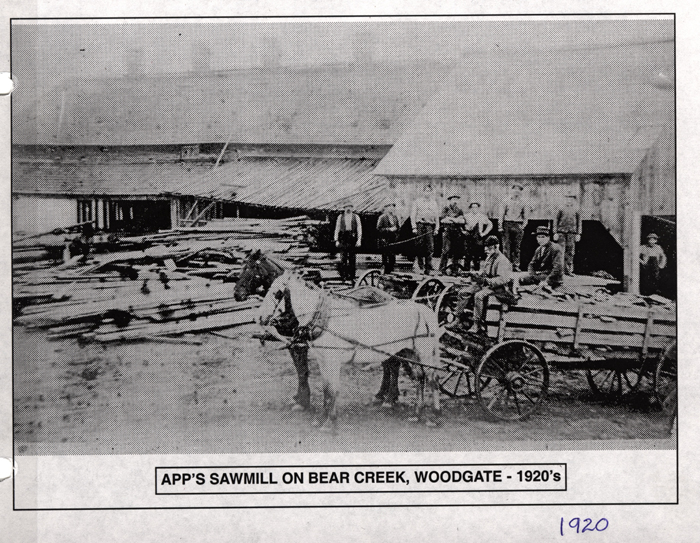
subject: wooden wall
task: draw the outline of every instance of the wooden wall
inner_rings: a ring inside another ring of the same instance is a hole
[[[41,233],[50,231],[58,227],[70,226],[78,222],[77,219],[76,200],[69,198],[15,195],[12,199],[12,219],[13,233],[18,234],[23,233],[28,235]]]

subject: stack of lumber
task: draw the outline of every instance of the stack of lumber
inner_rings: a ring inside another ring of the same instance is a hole
[[[488,336],[502,340],[514,338],[565,345],[577,350],[583,347],[589,347],[611,351],[622,350],[633,350],[644,355],[652,351],[661,351],[674,340],[677,334],[675,304],[660,297],[649,298],[623,293],[613,295],[600,291],[596,296],[582,295],[576,299],[569,294],[566,299],[526,292],[515,305],[507,308],[495,302],[490,305],[487,312]]]
[[[79,336],[100,341],[111,341],[123,339],[141,339],[159,336],[215,330],[254,322],[256,309],[261,301],[256,296],[244,302],[234,301],[232,284],[212,284],[204,279],[192,278],[187,281],[171,285],[166,289],[164,284],[154,282],[147,288],[143,288],[143,283],[131,282],[106,295],[96,291],[91,299],[86,297],[87,292],[78,293],[79,299],[68,299],[64,301],[34,305],[24,309],[23,314],[15,319],[15,323],[31,328],[40,328],[48,330],[50,339]]]
[[[305,242],[304,228],[316,222],[303,217],[280,220],[232,219],[213,221],[202,227],[176,229],[154,235],[122,239],[123,245],[140,249],[91,255],[87,263],[82,263],[79,256],[57,266],[45,261],[14,268],[13,299],[16,312],[15,324],[47,330],[50,338],[80,337],[103,341],[142,339],[216,330],[253,322],[261,299],[254,297],[245,302],[236,302],[233,297],[233,285],[228,283],[236,279],[248,254],[258,249],[285,263],[296,266],[307,260],[309,248]]]

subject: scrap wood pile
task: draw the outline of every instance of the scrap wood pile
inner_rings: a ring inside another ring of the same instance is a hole
[[[16,324],[48,330],[49,338],[78,337],[100,341],[162,338],[167,336],[216,330],[254,322],[255,310],[262,300],[255,296],[244,302],[236,302],[233,297],[233,286],[249,253],[259,249],[290,265],[303,264],[310,250],[304,241],[304,227],[313,222],[303,216],[291,219],[274,220],[232,219],[214,221],[205,227],[177,229],[123,240],[129,246],[141,245],[144,249],[91,255],[84,264],[78,256],[58,265],[49,265],[45,262],[14,269],[13,296]]]
[[[515,305],[505,308],[496,303],[490,305],[487,314],[488,335],[494,338],[506,339],[517,338],[538,342],[546,350],[559,355],[583,357],[588,360],[611,358],[637,358],[662,351],[676,338],[676,303],[660,296],[641,296],[623,292],[612,294],[604,289],[579,287],[547,292],[537,289],[523,292]]]

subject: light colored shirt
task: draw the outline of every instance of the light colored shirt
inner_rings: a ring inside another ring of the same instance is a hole
[[[410,219],[412,228],[415,229],[418,222],[426,222],[435,224],[436,230],[439,226],[439,209],[436,201],[423,197],[414,202],[411,211]]]
[[[666,256],[661,246],[657,244],[653,246],[647,245],[642,245],[640,249],[640,256],[642,264],[646,264],[650,258],[657,258],[659,268],[661,269],[665,268],[667,263]]]
[[[501,221],[521,222],[526,223],[528,219],[528,212],[526,204],[522,198],[515,198],[511,196],[505,203],[500,214]]]
[[[485,213],[469,211],[465,216],[465,227],[467,231],[471,231],[478,227],[478,233],[480,237],[484,237],[491,231],[493,226],[490,220]]]
[[[341,230],[341,225],[344,226],[343,231],[352,231],[353,218],[356,220],[357,230],[357,245],[361,244],[362,236],[362,224],[359,215],[352,213],[347,214],[345,213],[339,215],[336,224],[334,235],[334,241],[339,241],[339,234]]]

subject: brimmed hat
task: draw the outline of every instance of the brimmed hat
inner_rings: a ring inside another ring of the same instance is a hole
[[[474,207],[481,207],[481,204],[478,202],[471,202],[469,205],[469,207],[470,209]]]
[[[549,237],[550,235],[549,227],[545,226],[538,226],[535,233],[536,236],[544,235]]]
[[[354,204],[352,202],[348,202],[344,204],[343,204],[342,208],[345,209],[350,208],[354,208]]]
[[[493,235],[490,235],[485,239],[484,244],[485,247],[490,247],[499,245],[499,241],[497,237]]]
[[[658,235],[654,233],[651,233],[647,235],[647,240],[651,239],[653,238],[658,240]]]
[[[453,194],[447,197],[448,202],[450,200],[456,199],[460,199],[461,197],[462,196],[455,194]]]
[[[389,207],[396,207],[396,204],[393,202],[388,202],[384,204],[383,208],[385,209]]]
[[[514,183],[511,188],[513,189],[517,189],[521,191],[524,189],[523,185],[522,185],[518,183]]]

